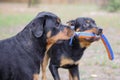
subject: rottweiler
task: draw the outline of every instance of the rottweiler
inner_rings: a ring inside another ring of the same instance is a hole
[[[52,40],[54,41],[50,43],[50,45],[60,39],[60,40],[64,39],[68,39],[72,36],[73,30],[72,30],[68,27],[66,25],[62,25],[61,21],[59,17],[53,13],[49,12],[41,12],[27,25],[26,25],[24,29],[20,32],[14,36],[10,38],[2,40],[0,40],[0,80],[38,80],[38,75],[40,71],[40,65],[43,60],[44,55],[46,50],[47,45],[47,41]]]
[[[70,80],[80,80],[79,75],[79,68],[78,70],[79,61],[83,55],[84,53],[84,52],[89,45],[93,42],[100,39],[99,37],[93,38],[87,38],[81,39],[77,36],[74,36],[73,38],[72,45],[69,44],[70,40],[71,39],[67,40],[60,40],[55,43],[48,51],[44,58],[43,65],[42,74],[43,72],[42,76],[42,80],[46,80],[46,67],[48,63],[49,57],[50,59],[50,61],[49,68],[51,72],[54,79],[55,80],[60,80],[60,78],[58,72],[58,68],[63,68],[68,69],[69,73],[69,76]],[[70,20],[68,23],[70,27],[71,25],[71,29],[72,27],[76,32],[80,32],[89,31],[97,35],[100,35],[102,33],[102,29],[97,26],[95,22],[92,18],[84,17],[80,17],[74,20]]]

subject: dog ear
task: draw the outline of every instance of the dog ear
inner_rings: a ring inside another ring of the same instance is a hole
[[[37,37],[41,37],[43,33],[44,29],[44,26],[48,17],[56,17],[56,18],[58,17],[54,14],[50,12],[42,12],[38,13],[38,14],[34,20],[33,21],[33,26],[35,26],[36,27],[33,32],[36,38]]]
[[[57,19],[57,15],[54,14],[50,12],[46,12],[45,11],[38,13],[39,14],[35,17],[37,18],[50,17],[56,17]]]
[[[71,20],[67,22],[67,23],[71,29],[75,30],[76,21],[75,20]]]
[[[66,23],[70,26],[75,26],[76,22],[75,20],[71,20]]]
[[[37,19],[33,20],[32,24],[33,28],[33,32],[34,36],[38,38],[42,36],[43,32],[44,20],[45,19],[40,18],[42,19],[39,18],[35,18]]]

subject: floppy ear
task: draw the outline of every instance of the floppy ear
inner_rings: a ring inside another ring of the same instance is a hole
[[[75,20],[71,20],[66,23],[70,26],[71,29],[75,30],[76,21]]]
[[[44,19],[37,18],[33,20],[32,24],[33,28],[33,32],[34,36],[38,38],[42,36],[43,32],[44,20]]]
[[[43,29],[45,24],[46,18],[47,16],[47,18],[50,17],[56,17],[56,18],[58,17],[54,14],[49,12],[42,12],[38,13],[38,14],[34,20],[33,20],[32,24],[34,27],[33,33],[35,36],[36,37],[41,37],[43,33],[44,30]]]
[[[71,20],[66,23],[70,26],[75,26],[76,22],[75,20]]]

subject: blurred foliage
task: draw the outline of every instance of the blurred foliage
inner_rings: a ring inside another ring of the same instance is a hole
[[[39,4],[40,2],[40,0],[28,0],[28,7],[34,6]]]
[[[119,10],[120,10],[120,0],[107,0],[109,1],[107,5],[106,4],[106,9],[111,12],[115,12]]]

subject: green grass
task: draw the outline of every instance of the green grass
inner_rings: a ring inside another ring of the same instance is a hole
[[[120,65],[116,63],[111,63],[110,66],[114,69],[119,69],[120,67]]]
[[[0,38],[1,38],[3,34],[6,38],[8,35],[8,38],[10,34],[14,34],[15,33],[11,33],[9,30],[13,28],[14,29],[16,27],[28,24],[36,15],[38,12],[45,11],[49,11],[54,13],[58,15],[61,19],[63,23],[65,23],[70,20],[72,19],[76,19],[78,17],[90,17],[94,19],[95,19],[95,20],[98,25],[98,26],[102,26],[102,28],[107,27],[105,28],[109,27],[113,27],[117,29],[118,31],[120,28],[120,18],[119,20],[120,15],[113,13],[108,13],[109,15],[104,11],[100,10],[96,5],[87,5],[89,4],[85,5],[81,4],[71,5],[65,4],[59,5],[61,4],[55,5],[56,4],[52,5],[41,4],[41,5],[35,8],[28,8],[26,9],[26,6],[25,8],[25,12],[20,13],[19,9],[17,9],[19,10],[14,12],[14,8],[12,13],[12,9],[11,7],[11,12],[1,12],[0,10],[0,34],[1,34]],[[102,12],[107,14],[100,15],[99,12]],[[92,15],[89,13],[93,13],[96,12],[98,12],[94,14],[96,15]],[[9,33],[7,33],[5,35],[5,31]],[[24,6],[22,7],[20,8],[24,8]],[[4,11],[4,8],[3,9]]]
[[[9,11],[8,13],[6,12],[8,11],[4,12],[8,14],[6,14],[2,13],[4,14],[0,14],[0,27],[7,26],[12,26],[21,24],[25,23],[29,21],[35,16],[36,16],[36,13],[42,11],[48,11],[52,12],[56,14],[65,22],[65,21],[70,19],[74,19],[84,13],[84,11],[87,12],[94,11],[92,10],[97,10],[98,8],[94,5],[87,5],[85,6],[80,4],[78,5],[79,4],[75,5],[64,5],[66,4],[59,5],[61,4],[55,5],[42,5],[42,3],[39,7],[35,8],[34,8],[36,12],[35,13],[33,9],[33,12],[29,13],[28,11],[30,10],[30,8],[27,9],[29,10],[23,13],[21,14],[20,15],[19,11],[13,14],[9,14]]]
[[[109,66],[113,71],[119,69],[120,67],[120,62],[118,62],[119,57],[120,50],[119,52],[120,38],[119,39],[120,32],[119,34],[120,26],[120,15],[117,13],[108,13],[107,15],[107,12],[103,11],[100,10],[99,7],[98,7],[94,5],[83,5],[79,4],[75,5],[68,5],[62,4],[64,5],[41,5],[37,8],[28,8],[28,11],[22,12],[24,13],[19,13],[19,11],[13,14],[8,12],[9,13],[5,12],[5,14],[0,12],[0,40],[14,35],[15,34],[19,32],[21,25],[24,29],[24,26],[30,22],[36,15],[36,13],[40,12],[41,11],[50,11],[58,15],[61,19],[63,23],[64,23],[69,20],[74,19],[78,17],[82,17],[85,16],[89,17],[94,18],[99,27],[100,26],[101,26],[107,30],[104,30],[109,32],[104,32],[108,34],[107,36],[111,41],[113,45],[114,46],[112,46],[115,51],[115,56],[118,56],[115,60],[114,62],[110,61],[109,60],[106,52],[104,47],[102,43],[95,42],[97,43],[92,45],[91,46],[89,49],[87,49],[88,52],[85,52],[86,56],[81,60],[83,64],[79,66],[85,67],[90,67],[89,70],[86,69],[82,70],[81,68],[81,75],[86,75],[86,74],[90,72],[92,73],[91,70],[95,71],[97,70],[93,68],[96,67],[98,67],[98,70],[100,74],[103,74],[103,71],[101,71],[101,67],[102,68],[106,70]],[[84,80],[96,80],[93,78],[91,78],[89,74],[88,75],[89,76],[85,76],[81,79]],[[117,72],[112,76],[118,77],[119,72]],[[90,15],[91,12],[96,12],[98,13],[94,15]],[[105,14],[99,14],[99,12],[105,12]],[[89,51],[93,50],[91,51],[93,52],[89,52]],[[31,10],[34,9],[33,11]],[[100,66],[100,70],[99,68]],[[29,12],[30,11],[32,12]],[[112,29],[114,30],[111,30]],[[111,36],[113,37],[110,37]]]
[[[10,14],[4,15],[5,14],[0,14],[0,39],[2,39],[15,35],[17,33],[18,33],[20,27],[18,26],[23,26],[24,24],[24,26],[28,24],[32,19],[34,16],[35,15],[29,14],[16,14],[12,15],[14,14]]]
[[[15,14],[17,15],[0,15],[0,28],[3,27],[15,26],[18,25],[30,22],[34,17],[34,15],[32,14],[17,14],[19,15]],[[109,17],[105,16],[107,17],[101,16],[97,16],[95,17],[94,17],[97,23],[103,26],[104,27],[114,27],[119,28],[120,26],[120,21],[119,16],[113,16],[111,17],[107,16]],[[64,23],[66,19],[64,19],[69,17],[70,18],[68,14],[67,13],[68,17],[65,16],[67,15],[62,15],[60,16],[64,18],[62,18],[64,21]],[[75,15],[75,13],[71,13],[70,15]]]
[[[97,23],[105,27],[109,27],[110,26],[115,27],[119,27],[120,23],[120,18],[119,20],[120,15],[114,15],[114,14],[109,16],[105,14],[106,15],[102,15],[92,16],[88,14],[91,12],[98,12],[102,10],[98,9],[100,8],[94,5],[83,5],[79,4],[75,5],[64,5],[66,4],[61,5],[57,4],[59,5],[41,5],[37,8],[35,8],[36,12],[34,13],[35,12],[30,13],[26,11],[26,12],[21,14],[17,12],[15,15],[15,13],[13,14],[0,14],[0,28],[2,27],[6,27],[20,25],[26,23],[27,23],[34,18],[34,15],[35,17],[38,10],[38,12],[41,11],[50,11],[56,14],[61,18],[63,22],[65,22],[69,20],[74,19],[78,17],[84,16],[91,17],[95,19]]]
[[[31,19],[32,21],[33,15],[29,14],[19,14],[11,15],[13,14],[9,15],[10,14],[6,15],[2,14],[0,16],[0,28],[11,27],[11,26],[14,27],[18,25],[20,25],[26,23],[28,23]]]

